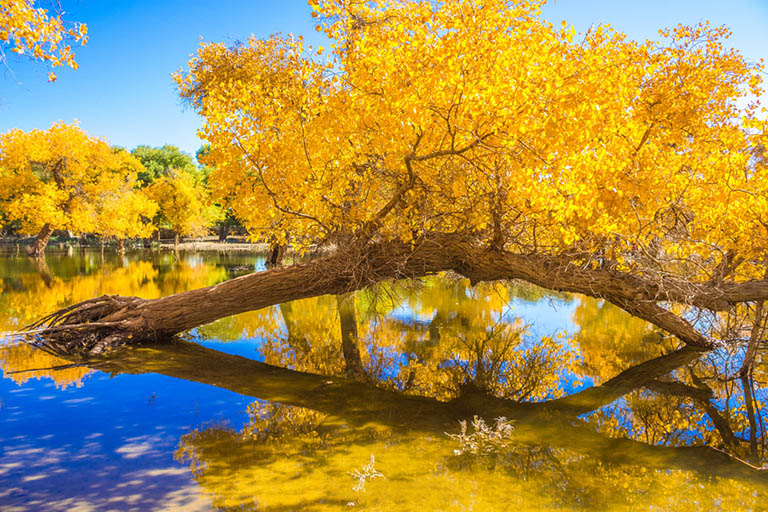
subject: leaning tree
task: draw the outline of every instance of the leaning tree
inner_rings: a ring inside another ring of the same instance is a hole
[[[174,75],[181,95],[205,120],[201,133],[211,146],[208,161],[216,165],[210,184],[255,237],[304,250],[324,245],[333,249],[310,261],[238,278],[214,286],[153,300],[112,296],[99,298],[59,311],[32,327],[66,347],[99,350],[113,343],[146,340],[171,335],[218,318],[298,298],[357,289],[385,279],[411,278],[450,270],[477,281],[520,279],[548,288],[602,298],[702,350],[720,343],[761,339],[768,288],[766,256],[768,237],[768,191],[763,150],[766,133],[760,106],[762,63],[752,63],[724,45],[730,31],[705,24],[660,31],[660,41],[635,41],[605,25],[579,35],[566,24],[554,26],[541,17],[539,0],[380,0],[310,0],[317,27],[329,40],[328,48],[307,46],[300,37],[252,38],[233,47],[204,43],[186,69]]]

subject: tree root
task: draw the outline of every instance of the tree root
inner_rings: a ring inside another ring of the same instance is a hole
[[[121,345],[134,341],[135,336],[126,320],[105,320],[128,307],[142,300],[136,297],[124,297],[116,295],[104,295],[63,308],[44,317],[14,334],[24,341],[55,355],[98,355],[110,347]]]

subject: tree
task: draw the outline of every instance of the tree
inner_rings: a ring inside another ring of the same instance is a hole
[[[197,177],[198,173],[197,167],[192,157],[188,154],[183,152],[177,147],[170,145],[165,145],[161,147],[153,147],[142,145],[132,149],[131,154],[139,160],[145,168],[139,174],[139,180],[143,186],[147,186],[159,179],[167,176],[174,170],[182,171]]]
[[[81,23],[74,23],[62,21],[61,14],[52,17],[46,9],[35,7],[35,0],[4,0],[0,7],[0,62],[6,63],[7,59],[5,52],[7,50],[20,55],[27,55],[32,59],[44,61],[52,67],[65,65],[74,69],[78,68],[70,44],[79,43],[83,45],[87,42],[87,26]],[[51,71],[48,76],[50,81],[56,81],[56,75]]]
[[[119,252],[124,252],[124,242],[126,238],[148,238],[157,228],[150,222],[158,210],[158,204],[150,199],[144,191],[136,188],[135,177],[130,177],[128,181],[122,176],[112,176],[115,183],[96,194],[95,201],[93,205],[95,219],[93,231],[104,237],[116,238]]]
[[[362,2],[357,0],[313,0],[319,28],[331,39],[330,51],[305,46],[301,38],[253,38],[241,45],[203,44],[185,72],[175,74],[181,95],[204,117],[203,137],[211,144],[207,161],[216,163],[211,188],[228,191],[228,202],[254,238],[306,248],[328,243],[336,252],[324,258],[149,302],[126,298],[99,299],[47,322],[75,325],[92,333],[88,347],[171,334],[221,317],[283,301],[326,293],[342,293],[386,279],[412,277],[452,269],[476,282],[518,278],[546,288],[603,298],[693,346],[706,350],[719,342],[737,342],[755,321],[753,302],[768,298],[765,261],[768,232],[767,173],[753,153],[767,137],[759,106],[762,64],[750,64],[737,52],[723,47],[730,31],[704,24],[661,31],[662,42],[638,42],[604,25],[576,38],[573,28],[554,26],[540,17],[540,0],[475,0]]]
[[[106,235],[123,236],[144,229],[142,218],[152,211],[152,205],[132,192],[137,173],[142,169],[140,162],[123,150],[115,150],[105,141],[88,135],[78,126],[58,122],[47,130],[34,130],[27,132],[17,129],[0,136],[0,202],[8,219],[21,221],[21,232],[39,234],[29,253],[34,256],[41,256],[53,231],[57,229],[65,229],[80,233],[105,231]],[[112,217],[123,208],[127,208],[125,218],[105,221],[104,208],[117,208],[111,212]]]
[[[211,203],[210,195],[203,185],[195,180],[194,176],[185,171],[177,169],[171,169],[167,175],[156,180],[146,189],[147,193],[159,206],[160,223],[164,224],[175,231],[175,243],[178,244],[180,236],[202,236],[210,226],[220,218],[220,210]]]

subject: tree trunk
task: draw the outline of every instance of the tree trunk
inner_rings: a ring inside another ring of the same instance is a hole
[[[177,248],[178,248],[180,240],[180,237],[178,232],[174,232],[174,247]]]
[[[222,223],[219,227],[218,232],[218,236],[219,242],[226,242],[230,229],[229,225],[226,223]]]
[[[354,292],[336,296],[338,310],[340,321],[342,349],[346,365],[346,373],[348,378],[355,380],[363,380],[366,375],[358,344],[358,337],[356,315],[354,299]]]
[[[321,295],[346,293],[388,279],[412,278],[450,270],[470,278],[473,284],[481,281],[520,279],[556,291],[574,292],[604,299],[653,324],[690,345],[707,349],[712,348],[713,342],[685,319],[660,305],[678,300],[685,304],[715,308],[734,297],[750,300],[768,296],[768,281],[764,280],[737,284],[725,284],[718,288],[711,284],[689,283],[687,294],[678,296],[674,282],[666,280],[663,287],[656,282],[631,274],[582,267],[551,256],[514,254],[480,247],[463,237],[450,235],[437,235],[414,244],[392,242],[342,246],[333,254],[316,260],[239,277],[216,285],[152,300],[116,296],[93,299],[55,313],[30,327],[55,327],[54,332],[64,331],[69,326],[99,334],[87,342],[79,335],[83,348],[97,339],[108,338],[98,343],[99,350],[113,343],[151,340],[175,334],[232,315],[298,299]]]
[[[284,252],[284,247],[278,244],[270,245],[270,251],[267,259],[266,266],[268,268],[273,268],[278,267],[282,265],[282,259]]]
[[[117,238],[117,252],[121,254],[125,252],[125,239],[121,238]]]
[[[29,256],[37,258],[42,257],[43,254],[53,231],[52,227],[47,222],[42,228],[31,247],[29,248],[28,253]]]

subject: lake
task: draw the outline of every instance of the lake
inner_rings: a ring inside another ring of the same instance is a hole
[[[752,379],[736,377],[743,351],[734,347],[703,354],[680,348],[680,343],[608,303],[578,295],[553,293],[522,283],[483,283],[473,286],[454,275],[437,275],[414,282],[392,282],[342,298],[323,296],[284,304],[219,320],[166,343],[113,349],[107,356],[87,361],[62,358],[0,334],[0,511],[174,510],[403,510],[764,510],[768,491],[768,472],[755,469],[765,464],[766,367],[761,353]],[[154,298],[265,270],[264,255],[135,251],[122,255],[62,247],[39,262],[11,252],[0,254],[0,333],[14,331],[61,307],[105,293]],[[364,375],[356,382],[347,379],[341,325],[343,317],[354,327]]]

